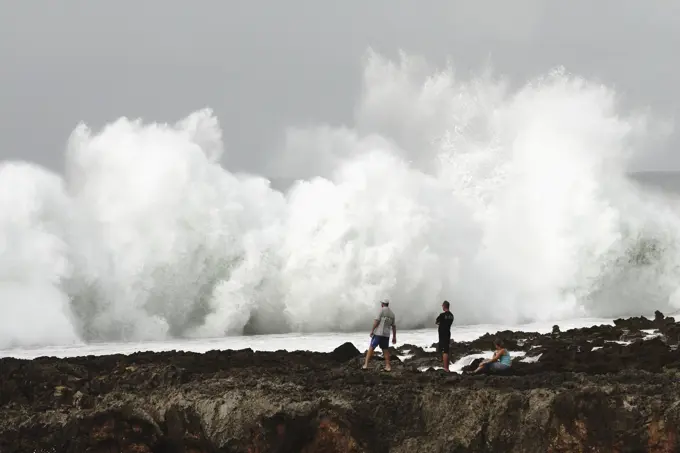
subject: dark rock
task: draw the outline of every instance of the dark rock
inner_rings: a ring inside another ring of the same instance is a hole
[[[666,338],[667,344],[672,345],[678,345],[680,338],[680,325],[676,324],[672,324],[665,329],[663,331]]]
[[[664,314],[658,310],[656,310],[655,313],[655,317],[654,322],[656,323],[663,322],[665,318]]]
[[[654,329],[654,322],[648,319],[643,316],[639,317],[635,317],[624,319],[617,319],[613,321],[616,327],[628,330],[633,332],[648,329]]]
[[[88,395],[78,390],[73,396],[72,402],[73,406],[79,409],[85,409],[93,407],[93,402],[92,398]]]
[[[414,359],[426,358],[430,358],[436,355],[434,352],[427,352],[421,347],[418,346],[407,344],[397,348],[398,353],[402,355],[409,354],[407,355],[412,355]]]
[[[463,367],[463,372],[469,373],[474,371],[477,369],[484,359],[480,358],[472,361],[470,365]]]
[[[502,340],[506,349],[518,351],[519,350],[528,350],[533,345],[535,340],[542,336],[536,332],[516,332],[507,330],[505,331],[500,331],[493,334],[488,333],[469,343],[469,347],[478,351],[491,350],[495,349],[494,342],[497,338]]]
[[[631,342],[643,339],[645,335],[640,331],[634,331],[632,332],[625,330],[624,331],[620,337],[619,336],[619,341],[627,342]]]
[[[680,353],[675,346],[680,328],[672,319],[655,317],[654,324],[663,322],[664,336],[645,340],[639,330],[646,325],[642,318],[624,320],[615,325],[568,330],[557,335],[507,331],[492,333],[472,342],[451,342],[451,359],[493,349],[493,338],[502,337],[510,351],[523,351],[539,360],[530,364],[515,358],[506,375],[458,375],[439,371],[417,372],[418,366],[441,366],[441,355],[411,344],[390,349],[395,355],[392,373],[360,370],[361,354],[350,342],[327,354],[301,351],[290,352],[212,351],[202,354],[171,352],[60,359],[42,358],[31,361],[0,358],[0,449],[1,453],[113,451],[154,452],[385,452],[508,452],[537,451],[570,452],[648,451],[669,452],[680,449]],[[395,356],[408,350],[414,357],[400,364]],[[464,369],[471,372],[479,366],[480,358]],[[634,341],[629,345],[615,343],[622,338]]]
[[[361,352],[350,342],[346,342],[338,347],[330,353],[332,359],[338,362],[346,362],[361,356]]]

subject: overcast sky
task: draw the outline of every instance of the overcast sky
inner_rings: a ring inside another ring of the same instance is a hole
[[[360,0],[281,0],[259,1],[211,0],[101,0],[3,0],[0,12],[0,159],[31,160],[61,171],[65,141],[80,120],[96,128],[123,115],[153,121],[175,121],[200,108],[211,106],[221,122],[229,152],[225,158],[229,168],[252,171],[262,168],[268,152],[281,143],[284,127],[306,125],[313,122],[348,123],[360,90],[362,58],[368,47],[391,57],[400,50],[425,57],[434,64],[442,64],[450,57],[459,71],[478,70],[488,59],[499,72],[518,82],[564,64],[568,71],[601,80],[616,89],[632,107],[646,107],[673,120],[680,113],[679,62],[680,36],[680,2],[659,0],[509,1],[432,0],[428,1]],[[680,169],[679,127],[674,137],[661,153],[641,164],[648,169]]]

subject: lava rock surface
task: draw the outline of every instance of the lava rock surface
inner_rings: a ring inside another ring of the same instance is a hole
[[[363,354],[348,342],[330,353],[297,352],[212,351],[202,354],[173,351],[60,359],[45,357],[32,360],[0,359],[0,453],[31,452],[221,452],[226,453],[311,452],[675,452],[680,450],[680,355],[677,348],[679,325],[659,312],[655,319],[634,318],[618,320],[612,325],[562,331],[558,326],[549,334],[507,331],[490,333],[470,343],[451,341],[451,360],[491,350],[494,337],[501,337],[510,351],[526,353],[514,358],[512,368],[503,376],[447,373],[433,368],[442,362],[438,354],[411,344],[393,348],[393,371],[385,373],[378,354],[367,371],[361,370]],[[477,367],[474,361],[466,369]]]

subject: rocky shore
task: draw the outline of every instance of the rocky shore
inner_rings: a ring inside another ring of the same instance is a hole
[[[635,318],[615,321],[615,325],[561,331],[557,325],[549,335],[532,332],[492,332],[470,343],[452,342],[451,358],[460,373],[446,373],[434,368],[440,365],[439,355],[429,348],[401,344],[396,350],[392,373],[383,372],[381,356],[375,358],[371,370],[361,371],[362,352],[348,342],[331,353],[293,352],[214,351],[203,354],[176,352],[70,358],[41,358],[29,361],[8,358],[0,359],[0,453],[70,452],[221,452],[226,453],[311,452],[680,452],[680,353],[677,349],[680,323],[657,312],[655,319]],[[512,370],[504,376],[475,376],[464,373],[491,351],[494,336],[502,337],[514,357]]]

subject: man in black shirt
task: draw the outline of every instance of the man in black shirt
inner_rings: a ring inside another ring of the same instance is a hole
[[[436,322],[438,326],[438,337],[439,335],[438,352],[443,353],[443,361],[444,369],[447,373],[449,370],[449,355],[451,335],[451,327],[454,320],[454,315],[449,311],[450,305],[448,301],[443,301],[442,306],[443,312],[437,317]]]

